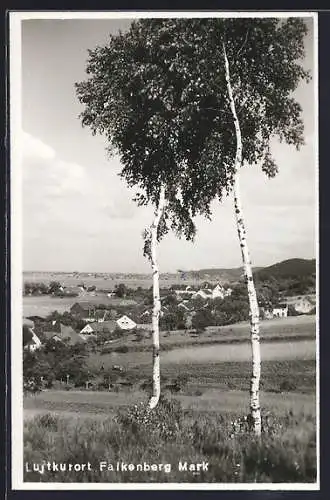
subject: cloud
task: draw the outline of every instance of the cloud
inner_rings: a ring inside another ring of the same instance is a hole
[[[57,240],[62,240],[68,251],[79,243],[84,246],[87,238],[95,237],[99,242],[104,241],[109,233],[109,219],[114,220],[110,227],[110,234],[115,221],[122,225],[121,220],[133,219],[138,209],[131,199],[131,193],[125,187],[117,175],[117,169],[105,169],[96,165],[89,169],[75,162],[70,162],[58,157],[55,150],[38,138],[24,132],[23,151],[23,229],[25,242],[39,239],[48,255]],[[32,248],[28,243],[27,248]]]
[[[48,161],[55,158],[55,153],[54,149],[47,145],[39,139],[35,137],[24,131],[23,132],[22,136],[23,144],[23,155],[25,159],[42,160]]]

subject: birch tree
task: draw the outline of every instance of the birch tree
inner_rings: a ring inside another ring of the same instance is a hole
[[[123,166],[122,175],[130,186],[139,186],[142,190],[135,199],[141,204],[152,202],[156,208],[155,219],[159,223],[157,241],[171,228],[190,239],[195,235],[194,217],[199,213],[211,218],[210,205],[214,199],[222,200],[223,196],[233,191],[235,215],[249,297],[251,326],[252,365],[250,409],[255,432],[260,435],[261,429],[259,394],[260,364],[258,303],[254,286],[239,187],[239,173],[242,166],[258,164],[268,177],[274,177],[279,169],[272,156],[272,143],[278,139],[298,148],[304,144],[303,133],[302,108],[293,95],[300,81],[309,81],[309,74],[301,64],[304,54],[304,38],[308,30],[302,18],[277,19],[273,18],[148,19],[134,22],[128,33],[111,37],[108,46],[91,51],[87,71],[91,75],[90,79],[77,85],[78,97],[85,107],[82,117],[82,123],[91,127],[93,132],[105,134],[111,146],[119,150]],[[164,186],[165,209],[159,220],[160,186]],[[159,302],[154,293],[154,320],[156,325]]]
[[[152,336],[153,342],[153,391],[149,404],[151,408],[156,408],[160,395],[160,360],[159,319],[161,308],[159,285],[159,269],[157,255],[158,243],[171,228],[177,235],[192,240],[195,234],[194,216],[199,212],[209,216],[209,206],[203,199],[189,194],[190,185],[184,172],[186,168],[186,159],[181,150],[181,140],[187,148],[193,149],[195,138],[191,132],[195,127],[185,130],[182,124],[190,119],[189,102],[182,101],[180,96],[189,83],[184,73],[178,73],[173,65],[171,39],[167,37],[167,30],[154,30],[152,24],[136,22],[127,33],[110,36],[108,45],[90,50],[86,70],[89,77],[84,81],[76,84],[77,95],[84,108],[80,116],[83,126],[89,126],[94,134],[99,133],[107,137],[109,154],[118,153],[122,166],[120,175],[136,192],[134,199],[140,206],[150,204],[154,207],[154,217],[150,227],[144,231],[144,255],[151,261],[153,288]],[[159,57],[159,49],[164,57]]]
[[[200,21],[200,26],[195,26],[196,31],[203,34],[203,52],[197,63],[190,64],[192,81],[199,82],[199,87],[217,102],[219,116],[222,120],[210,127],[210,137],[218,136],[218,140],[208,140],[211,149],[207,150],[209,157],[213,155],[212,147],[222,150],[222,156],[218,165],[218,179],[228,181],[228,175],[224,175],[224,171],[230,169],[229,178],[232,186],[235,215],[249,302],[251,330],[252,370],[250,386],[250,416],[256,436],[261,434],[261,416],[259,394],[261,367],[259,321],[259,311],[256,291],[254,283],[240,193],[240,170],[243,165],[259,164],[269,178],[277,174],[278,168],[272,156],[271,147],[275,137],[298,148],[304,143],[300,104],[295,100],[293,92],[301,81],[309,81],[311,75],[300,65],[304,55],[304,36],[308,33],[304,20],[297,18],[283,19],[233,19]],[[208,196],[216,195],[216,187]],[[187,32],[181,24],[185,37]],[[220,182],[221,194],[223,188]],[[211,171],[212,179],[215,174]]]

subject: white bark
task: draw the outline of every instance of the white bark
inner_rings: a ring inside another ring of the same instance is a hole
[[[157,258],[157,234],[159,223],[165,207],[165,190],[164,186],[161,186],[159,200],[158,204],[156,208],[153,221],[150,227],[151,245],[150,259],[151,261],[153,281],[153,301],[152,324],[153,357],[153,393],[148,405],[152,409],[156,407],[158,403],[160,395],[160,358],[159,351],[160,347],[159,336],[159,319],[161,308],[161,304],[159,286],[159,272]]]
[[[231,85],[229,64],[226,52],[225,45],[223,45],[224,58],[225,62],[226,79],[228,95],[235,128],[237,145],[236,146],[235,168],[234,181],[234,204],[238,235],[240,243],[244,272],[245,278],[247,283],[250,312],[250,320],[251,328],[250,332],[252,356],[252,372],[250,386],[250,409],[254,430],[257,436],[261,434],[261,415],[259,397],[259,392],[261,368],[260,343],[259,326],[259,310],[256,292],[254,284],[251,262],[247,243],[246,232],[241,201],[239,183],[239,170],[242,164],[242,140],[240,126],[236,111],[236,108]]]

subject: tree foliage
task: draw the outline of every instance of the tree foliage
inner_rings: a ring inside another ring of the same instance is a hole
[[[109,151],[119,153],[123,168],[120,175],[127,180],[128,185],[140,189],[135,199],[139,204],[158,203],[160,184],[166,184],[167,207],[159,228],[159,238],[171,228],[190,239],[196,234],[192,217],[200,213],[210,217],[210,203],[216,196],[220,199],[230,191],[233,179],[236,142],[232,117],[225,88],[225,71],[223,63],[223,42],[225,44],[242,133],[244,164],[260,163],[263,171],[270,177],[275,175],[278,168],[271,154],[272,139],[276,137],[299,148],[303,143],[303,125],[300,105],[292,95],[301,80],[309,81],[309,73],[299,64],[304,55],[304,39],[307,29],[301,18],[243,18],[225,19],[217,18],[181,19],[144,19],[133,22],[128,32],[111,35],[107,45],[90,50],[87,66],[88,79],[76,85],[77,95],[84,108],[81,114],[82,125],[91,127],[92,132],[105,135],[109,144]]]

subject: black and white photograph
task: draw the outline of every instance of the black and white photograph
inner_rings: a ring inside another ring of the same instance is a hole
[[[13,489],[31,490],[114,489],[282,490],[318,490],[319,486],[318,167],[318,14],[314,12],[98,11],[57,12],[17,11],[9,15],[11,247],[11,476]]]

